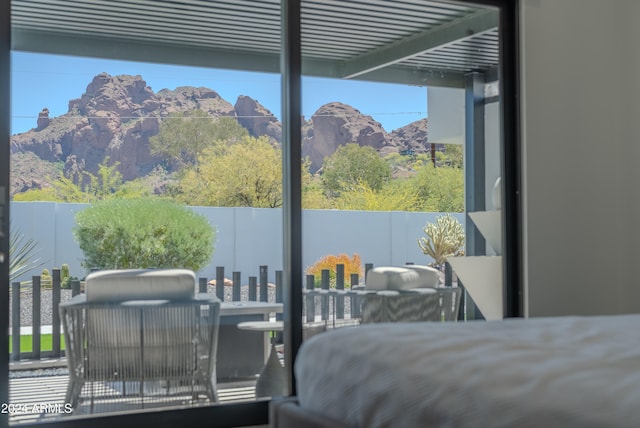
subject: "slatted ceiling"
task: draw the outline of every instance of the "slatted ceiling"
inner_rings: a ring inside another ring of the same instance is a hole
[[[346,10],[353,15],[370,17],[375,16],[384,18],[388,21],[392,12],[394,18],[417,22],[428,18],[443,20],[465,15],[481,9],[475,6],[433,1],[410,1],[370,0],[353,0],[349,1],[337,0],[302,0],[303,11],[308,10],[318,11],[321,15],[336,11],[342,13]]]
[[[242,68],[258,71],[277,71],[280,48],[280,0],[12,0],[13,43],[16,50],[76,54],[74,48],[86,55],[96,43],[102,48],[95,50],[95,56],[114,57],[120,55],[124,59],[136,59],[142,46],[145,51],[145,60],[171,63],[172,57],[162,50],[164,46],[180,49],[177,62],[187,65],[201,65],[226,68]],[[304,69],[316,76],[361,78],[382,81],[399,81],[406,78],[415,79],[411,84],[425,84],[432,69],[436,72],[462,73],[469,70],[495,67],[498,62],[498,31],[487,32],[487,9],[458,2],[425,0],[302,0],[302,39],[303,63],[315,65]],[[401,58],[389,54],[387,47],[406,49],[404,42],[429,32],[457,26],[459,40],[441,40],[441,45],[431,46],[424,52],[414,48]],[[470,38],[463,30],[468,27],[472,32],[475,24],[484,26],[480,34]],[[451,74],[450,84],[459,85],[462,79]],[[380,51],[385,58],[377,65],[373,59]],[[156,46],[155,50],[146,49],[150,45]]]
[[[402,62],[401,65],[414,66],[425,66],[437,69],[454,69],[462,72],[472,70],[478,70],[487,69],[495,66],[499,62],[498,41],[498,33],[497,29],[456,43],[442,48],[437,49]]]

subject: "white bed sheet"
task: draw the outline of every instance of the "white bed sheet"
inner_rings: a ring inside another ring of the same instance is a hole
[[[489,322],[374,324],[323,333],[303,343],[296,360],[297,394],[301,406],[361,428],[394,427],[640,427],[640,315],[543,318],[523,320],[519,319]]]

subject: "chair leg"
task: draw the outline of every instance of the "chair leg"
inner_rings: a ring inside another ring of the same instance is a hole
[[[65,396],[65,402],[70,403],[74,411],[76,409],[79,403],[79,399],[84,383],[76,379],[69,380],[69,382]]]

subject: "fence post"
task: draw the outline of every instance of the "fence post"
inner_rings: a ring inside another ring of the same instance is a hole
[[[208,291],[208,278],[199,278],[199,283],[198,281],[199,287],[199,293],[207,293]]]
[[[263,265],[259,267],[260,283],[260,301],[267,302],[268,300],[268,266]]]
[[[14,361],[18,361],[20,358],[20,283],[15,281],[12,285],[12,321],[11,319],[12,326],[12,350],[11,359]]]
[[[222,301],[226,300],[225,299],[224,286],[224,280],[225,276],[224,271],[224,267],[220,266],[219,266],[217,267],[216,268],[216,296]]]
[[[251,301],[257,301],[257,277],[253,276],[248,277],[249,283],[249,293],[248,300]]]
[[[275,273],[275,299],[276,303],[284,303],[283,286],[283,272],[276,270]],[[278,331],[276,334],[277,343],[283,343],[284,335],[284,331]],[[276,313],[275,315],[277,321],[283,321],[283,313]]]
[[[241,299],[241,273],[239,272],[232,272],[232,300],[235,301],[240,301]]]
[[[72,280],[71,281],[72,298],[80,294],[80,281],[76,279]]]
[[[344,286],[345,278],[344,279],[345,272],[345,268],[344,264],[336,264],[336,290],[344,290]],[[335,318],[342,319],[344,318],[344,294],[336,294],[335,307],[334,309],[335,313]]]
[[[276,289],[275,291],[276,303],[284,303],[283,292],[283,272],[279,270],[275,272]],[[276,313],[276,320],[283,320],[283,313]]]
[[[365,284],[366,284],[368,273],[372,268],[373,270],[373,264],[371,263],[366,263],[365,266],[365,275],[364,280]]]
[[[32,276],[32,283],[33,288],[32,297],[32,358],[36,359],[40,359],[40,345],[41,323],[40,319],[41,311],[41,276]]]
[[[306,296],[306,322],[311,322],[315,321],[315,295],[309,292]],[[315,279],[314,275],[306,275],[306,290],[313,291],[315,287]]]
[[[61,352],[61,341],[60,327],[61,323],[58,309],[61,298],[61,273],[60,269],[53,269],[52,272],[52,357],[59,357]]]
[[[452,287],[452,281],[453,273],[451,265],[447,262],[445,262],[444,279],[444,286],[447,287]]]
[[[358,295],[354,292],[350,297],[350,302],[351,306],[350,317],[353,318],[360,318],[360,300]],[[356,273],[351,273],[351,289],[353,293],[353,288],[355,284],[359,284],[359,275]]]
[[[329,320],[329,298],[328,294],[322,294],[321,299],[321,320]],[[321,289],[328,291],[330,286],[330,271],[327,269],[323,269],[321,272]]]

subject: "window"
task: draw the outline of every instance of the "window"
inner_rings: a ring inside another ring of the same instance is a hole
[[[16,0],[11,3],[11,65],[0,72],[3,87],[37,68],[17,68],[24,56],[63,55],[61,75],[51,74],[43,90],[59,89],[55,81],[62,76],[76,76],[79,81],[98,76],[79,72],[80,63],[106,61],[125,70],[124,60],[137,65],[121,73],[145,77],[149,64],[167,64],[158,74],[171,77],[170,89],[183,85],[217,90],[223,70],[235,70],[227,79],[247,78],[270,98],[281,92],[281,105],[266,108],[282,123],[282,207],[235,209],[212,221],[206,208],[193,209],[218,226],[227,215],[229,225],[248,224],[252,227],[217,228],[214,258],[224,251],[235,254],[219,278],[214,265],[197,269],[201,277],[230,280],[258,293],[264,282],[283,285],[283,309],[258,315],[274,321],[284,318],[284,335],[272,334],[283,352],[288,381],[292,384],[292,363],[301,340],[316,324],[333,326],[359,317],[355,298],[331,293],[333,283],[329,272],[329,294],[313,296],[322,279],[305,276],[305,270],[324,256],[346,254],[345,262],[359,256],[363,269],[354,271],[362,280],[368,262],[375,266],[429,263],[416,242],[426,221],[437,219],[423,214],[435,209],[413,205],[416,211],[389,209],[389,204],[404,207],[401,172],[412,168],[418,171],[428,162],[445,171],[458,161],[463,170],[466,211],[484,211],[497,175],[503,176],[505,237],[503,251],[507,288],[507,303],[499,309],[508,315],[518,315],[517,278],[516,213],[513,192],[517,168],[515,160],[515,127],[512,28],[503,26],[510,11],[501,1],[489,6],[444,1],[402,2],[389,11],[387,2],[284,2],[283,17],[278,1],[192,3],[74,2],[72,14],[68,2],[37,4]],[[436,133],[437,101],[449,102],[458,98],[461,114],[442,121],[465,121],[465,131],[442,129],[439,139],[414,145],[409,142],[375,141],[375,130],[358,141],[353,129],[328,153],[329,141],[336,144],[335,135],[321,133],[323,122],[358,109],[360,121],[366,115],[379,122],[408,112],[407,124],[428,118],[431,133]],[[158,424],[187,423],[207,420],[222,427],[266,423],[268,399],[250,399],[222,405],[189,406],[160,413],[147,409],[112,419],[93,413],[91,423]],[[340,148],[349,150],[366,145],[388,156],[376,177],[356,177],[347,188],[343,169],[333,166],[336,179],[332,181],[330,157]],[[141,138],[147,128],[124,115],[92,118],[93,123],[105,123],[103,137],[111,131],[109,121],[121,122],[132,137]],[[228,314],[230,332],[261,338],[259,364],[271,353],[268,333],[240,329],[234,314]],[[9,116],[9,97],[4,97],[0,112],[0,133],[8,136],[18,132],[16,107]],[[31,125],[45,130],[67,112],[43,111],[40,118],[30,117]],[[326,94],[335,90],[344,97],[306,107],[314,92]],[[8,385],[8,337],[3,336],[3,385]],[[192,72],[181,67],[199,67],[204,80],[178,83]],[[23,208],[17,201],[10,207],[14,219],[25,220]],[[0,173],[0,185],[9,199],[10,181],[7,173]],[[87,416],[64,418],[60,424],[81,426]],[[383,107],[404,104],[405,99],[418,104],[403,111]],[[190,95],[170,95],[175,105],[188,103]],[[346,77],[357,94],[347,103]],[[3,43],[0,57],[9,63],[9,43]],[[55,242],[64,249],[74,244],[58,235]],[[8,206],[4,206],[3,232],[8,235]],[[476,254],[493,251],[478,239]],[[95,162],[89,171],[99,181],[100,164]],[[8,253],[8,239],[0,237],[0,252]],[[462,212],[450,208],[462,223],[470,225]],[[469,298],[466,312],[470,318],[477,316]],[[388,97],[378,109],[372,102],[377,96]],[[265,287],[278,305],[277,288]],[[262,135],[269,135],[269,120],[263,120]],[[196,178],[190,198],[200,197]],[[0,263],[2,277],[8,278],[7,263]],[[451,139],[462,135],[464,144],[451,145]],[[9,8],[4,5],[0,15],[8,22]],[[13,395],[3,390],[3,402],[10,403]],[[204,164],[192,165],[191,171],[204,172]],[[220,167],[239,164],[238,159],[220,163]],[[64,218],[67,223],[73,211],[69,206]],[[466,237],[480,235],[467,227]],[[3,293],[9,293],[9,283],[3,280]],[[211,94],[200,94],[200,99],[215,99]],[[102,164],[105,173],[116,164]],[[308,312],[312,299],[318,311]],[[13,88],[12,100],[22,97]],[[18,425],[17,418],[0,416]],[[120,166],[132,159],[119,157]],[[67,98],[81,96],[85,88]],[[383,228],[396,224],[394,232]],[[154,95],[162,88],[151,86]],[[10,331],[4,321],[1,331]],[[98,150],[104,160],[105,147]],[[228,286],[235,301],[234,287]],[[9,41],[9,31],[1,36]],[[498,92],[491,92],[497,82]]]

